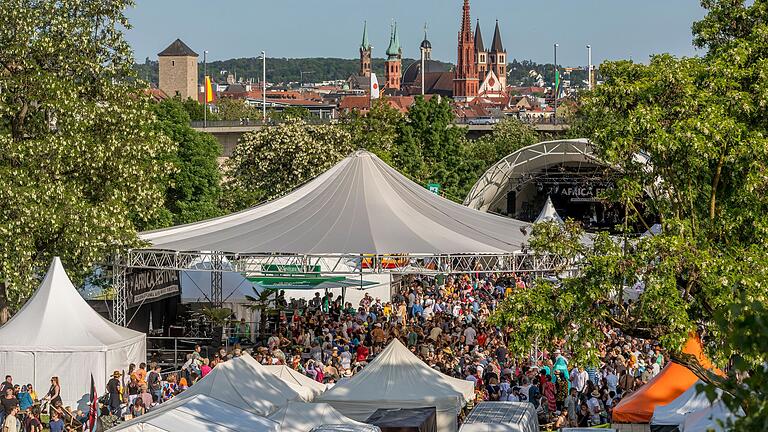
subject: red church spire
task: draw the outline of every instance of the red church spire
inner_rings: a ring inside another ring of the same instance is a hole
[[[469,0],[464,0],[462,23],[460,33],[459,31],[457,64],[454,79],[454,97],[458,100],[468,101],[477,96],[479,84],[477,76],[477,66],[475,55],[474,37],[471,28],[471,21]]]

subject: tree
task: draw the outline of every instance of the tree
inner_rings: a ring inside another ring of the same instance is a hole
[[[230,188],[238,189],[241,197],[256,197],[266,199],[274,199],[294,189],[325,171],[350,154],[352,150],[350,134],[337,125],[307,125],[303,120],[293,119],[285,123],[243,135],[229,162]],[[258,202],[240,202],[248,207]]]
[[[165,212],[152,224],[152,228],[157,228],[194,222],[215,217],[222,214],[219,202],[221,195],[221,172],[217,162],[222,150],[213,135],[196,131],[189,126],[189,118],[181,102],[175,99],[170,99],[155,105],[154,110],[158,120],[157,125],[161,132],[172,140],[177,146],[176,152],[170,160],[174,167],[165,196]]]
[[[219,99],[216,103],[218,112],[217,113],[217,117],[222,120],[226,120],[261,119],[262,114],[260,110],[248,105],[245,100],[227,97]]]
[[[515,325],[510,344],[518,350],[538,337],[548,345],[564,338],[584,362],[594,357],[596,344],[602,337],[601,325],[616,326],[628,334],[659,339],[672,358],[712,386],[726,391],[722,399],[733,408],[741,406],[748,416],[736,422],[735,430],[764,430],[768,415],[768,373],[764,367],[768,360],[765,339],[756,333],[766,328],[768,297],[768,217],[768,181],[767,96],[763,64],[768,52],[766,2],[703,1],[709,12],[706,18],[694,26],[696,43],[710,49],[704,58],[675,58],[666,54],[652,57],[648,66],[625,61],[604,63],[600,71],[606,83],[584,97],[579,114],[581,127],[587,127],[601,159],[618,168],[617,190],[605,197],[627,208],[627,219],[648,227],[648,212],[660,218],[664,229],[659,236],[618,243],[604,235],[597,236],[591,246],[581,244],[582,229],[572,221],[562,229],[552,223],[534,227],[533,250],[553,252],[579,262],[580,274],[555,284],[540,281],[530,290],[515,294],[503,304],[494,318],[498,324]],[[707,352],[720,366],[731,366],[724,378],[705,370],[695,357],[681,353],[681,347],[692,332],[701,336]],[[641,282],[645,288],[638,301],[626,305],[620,297],[623,285]],[[649,164],[638,162],[637,154],[649,157]]]
[[[55,254],[61,257],[71,275],[77,279],[119,247],[139,245],[134,226],[152,219],[161,207],[167,173],[173,168],[165,162],[175,146],[155,128],[145,84],[135,78],[131,52],[121,30],[130,27],[122,11],[132,3],[127,0],[107,2],[92,0],[7,0],[0,4],[0,192],[0,322],[28,296]]]
[[[364,114],[354,110],[345,123],[352,137],[354,149],[365,149],[375,154],[388,164],[392,164],[394,148],[399,137],[398,133],[404,118],[403,114],[388,103],[386,98],[374,100],[371,109]]]
[[[511,118],[507,118],[495,125],[493,133],[470,143],[470,147],[469,152],[474,158],[481,162],[481,172],[477,172],[478,178],[486,170],[508,155],[522,148],[535,143],[539,141],[539,137],[533,128],[529,125],[523,123],[516,119]]]

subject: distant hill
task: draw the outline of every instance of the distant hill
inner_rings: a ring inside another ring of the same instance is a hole
[[[359,59],[323,58],[267,58],[267,81],[280,83],[299,82],[303,71],[304,82],[318,82],[334,80],[344,80],[359,70]],[[224,82],[228,73],[236,74],[237,78],[250,79],[259,82],[262,72],[262,64],[260,58],[251,57],[208,62],[208,74],[219,82]],[[534,86],[536,80],[529,72],[533,71],[543,76],[544,81],[551,83],[554,77],[552,64],[540,64],[527,60],[519,61],[515,59],[508,66],[508,82],[512,85]],[[136,64],[135,68],[140,78],[155,84],[158,82],[158,61],[147,58],[143,64]],[[563,75],[563,79],[572,79],[574,86],[586,79],[586,71],[579,70]],[[373,59],[373,70],[382,81],[384,74],[384,58]],[[411,59],[403,59],[403,70],[417,60]],[[448,71],[454,66],[450,63],[437,61]],[[204,74],[202,64],[199,72],[201,83]]]

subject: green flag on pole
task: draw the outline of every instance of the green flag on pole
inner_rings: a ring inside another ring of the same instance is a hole
[[[559,71],[560,70],[556,69],[555,78],[555,88],[554,93],[556,98],[559,94],[559,92],[560,80]]]

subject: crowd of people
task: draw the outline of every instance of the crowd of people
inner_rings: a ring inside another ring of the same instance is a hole
[[[659,373],[665,362],[664,355],[653,341],[631,338],[614,329],[604,327],[605,342],[600,345],[600,360],[594,364],[571,364],[566,343],[552,353],[533,351],[524,356],[515,355],[507,350],[506,332],[515,330],[498,328],[487,320],[498,304],[514,290],[523,289],[531,282],[527,275],[473,277],[464,275],[443,279],[423,278],[411,280],[388,303],[365,295],[356,307],[330,294],[319,294],[304,308],[289,308],[281,314],[277,330],[262,343],[248,344],[250,327],[240,321],[233,345],[213,351],[196,346],[179,371],[164,374],[155,363],[130,365],[126,375],[116,370],[109,380],[102,402],[99,425],[104,431],[122,419],[140,416],[195,384],[219,364],[248,352],[261,364],[284,364],[327,386],[333,386],[338,380],[347,379],[363,368],[394,339],[398,339],[429,366],[448,375],[474,382],[476,391],[475,401],[529,401],[536,409],[541,423],[553,427],[583,427],[610,422],[612,407],[624,396],[632,392]],[[0,389],[3,394],[3,432],[40,431],[40,410],[35,392],[31,385],[19,387],[9,377]],[[59,380],[52,380],[50,390],[42,400],[50,404],[51,431],[64,431],[66,426],[58,427],[58,422],[65,418],[83,420],[84,413],[61,407]],[[12,418],[20,418],[18,427]]]

